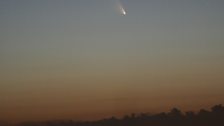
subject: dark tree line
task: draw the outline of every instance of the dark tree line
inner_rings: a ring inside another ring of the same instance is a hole
[[[224,107],[220,104],[221,105],[216,105],[212,107],[210,111],[203,109],[196,113],[192,111],[186,112],[184,113],[179,110],[180,109],[174,108],[169,112],[166,113],[164,112],[152,115],[144,113],[127,115],[120,119],[113,117],[96,121],[88,121],[78,122],[70,120],[71,121],[58,121],[38,122],[34,123],[34,122],[20,124],[20,126],[224,126]]]

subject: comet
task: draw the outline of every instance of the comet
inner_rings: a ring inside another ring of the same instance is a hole
[[[121,11],[123,15],[126,15],[126,12],[124,8],[121,8]]]
[[[121,14],[125,16],[127,14],[123,6],[119,0],[118,2],[119,9],[121,13]]]

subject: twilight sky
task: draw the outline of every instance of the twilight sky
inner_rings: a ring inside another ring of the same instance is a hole
[[[0,7],[0,120],[11,121],[44,120],[53,119],[97,119],[114,115],[121,115],[136,112],[155,112],[166,111],[175,106],[185,110],[194,110],[220,103],[224,104],[224,0],[121,0],[123,5],[127,12],[126,16],[122,15],[118,9],[117,0],[0,0]]]

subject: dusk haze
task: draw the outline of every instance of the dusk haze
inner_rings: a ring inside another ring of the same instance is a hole
[[[210,110],[213,105],[224,104],[224,0],[0,0],[0,123],[15,124],[24,122],[58,120],[91,121],[114,117],[120,118],[133,113],[148,113],[153,114],[170,111],[173,107],[186,111],[198,112],[202,108]]]

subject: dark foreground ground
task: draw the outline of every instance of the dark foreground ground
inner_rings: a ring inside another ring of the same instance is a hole
[[[195,113],[191,111],[183,113],[178,109],[177,108],[173,108],[170,112],[166,113],[165,112],[153,115],[147,114],[148,113],[135,114],[127,115],[120,119],[113,117],[107,119],[103,119],[98,121],[81,121],[79,122],[70,120],[68,121],[57,121],[37,122],[30,122],[22,123],[16,126],[224,126],[224,107],[221,105],[215,105],[209,110],[202,109],[197,113]]]

